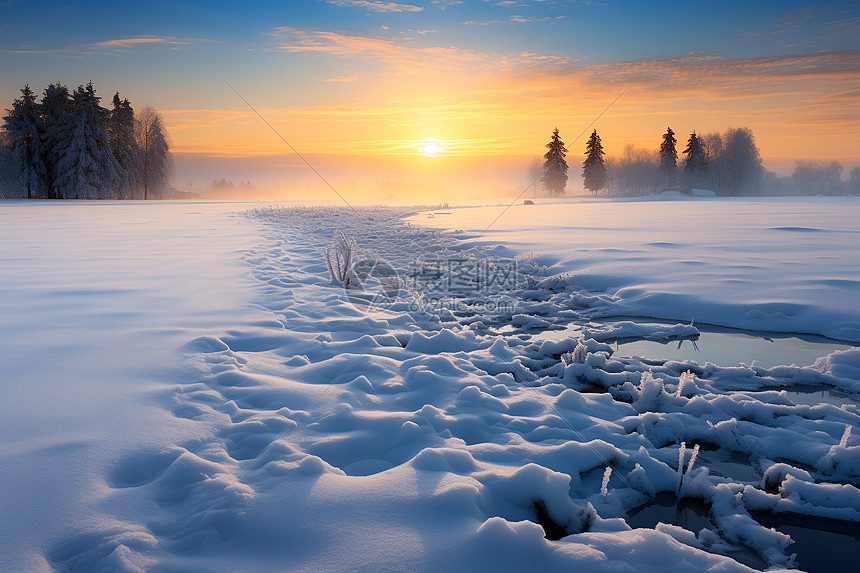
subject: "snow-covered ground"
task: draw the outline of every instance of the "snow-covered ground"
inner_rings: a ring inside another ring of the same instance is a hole
[[[249,290],[255,287],[241,256],[261,239],[247,222],[222,215],[236,206],[192,204],[4,201],[0,203],[0,383],[3,398],[0,402],[0,571],[50,570],[42,551],[71,532],[105,523],[105,482],[126,453],[137,450],[158,450],[199,434],[193,426],[170,411],[157,394],[182,380],[176,349],[195,337],[249,321],[253,315],[247,304]]]
[[[466,235],[535,253],[556,272],[572,272],[577,285],[614,296],[610,313],[700,322],[763,331],[819,334],[842,340],[860,343],[860,201],[855,197],[804,197],[793,198],[642,200],[521,205],[446,210],[447,214],[428,217],[426,212],[411,219],[415,224],[466,231]]]
[[[857,341],[857,302],[833,300],[833,294],[857,286],[856,203],[805,205],[816,217],[801,218],[795,202],[750,202],[751,217],[739,203],[700,200],[660,204],[636,203],[535,206],[499,220],[490,241],[404,222],[406,209],[247,209],[241,205],[0,202],[0,369],[4,399],[0,416],[0,569],[48,571],[402,571],[407,570],[750,571],[746,564],[776,570],[813,567],[814,557],[793,554],[790,537],[761,523],[786,515],[815,516],[850,531],[860,520],[860,350],[836,351],[808,366],[746,367],[624,357],[610,344],[617,338],[660,340],[697,337],[691,318],[721,324],[776,330],[831,334]],[[405,283],[368,309],[369,293],[332,285],[323,255],[336,230],[356,240],[356,260],[385,261]],[[705,503],[706,525],[689,529],[668,522],[633,530],[628,516],[666,496]],[[516,259],[516,281],[480,285],[467,270],[490,269],[495,278],[510,270],[510,257],[526,249],[536,254]],[[838,393],[841,399],[807,406],[787,392],[800,386]],[[759,265],[776,276],[747,269],[758,245],[767,250]],[[456,262],[456,288],[438,289],[451,273],[440,262]],[[725,300],[733,278],[748,281],[736,300]],[[789,214],[770,225],[755,205]],[[781,246],[795,240],[795,272]],[[839,265],[818,264],[816,254],[843,257]],[[629,319],[629,315],[681,319],[679,323]],[[453,221],[458,215],[417,216],[423,221]],[[843,233],[855,248],[822,237]],[[731,211],[747,222],[717,223]],[[645,228],[675,224],[647,238]],[[568,336],[550,330],[576,324]],[[802,273],[812,284],[799,293]],[[780,284],[761,286],[762,275]]]

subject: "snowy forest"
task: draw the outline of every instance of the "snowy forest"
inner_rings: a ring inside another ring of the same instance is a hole
[[[118,92],[113,96],[111,109],[103,108],[91,82],[72,91],[60,83],[49,84],[39,102],[28,84],[21,91],[21,96],[15,99],[3,118],[0,133],[0,198],[67,199],[161,199],[167,193],[173,169],[173,162],[168,135],[158,112],[147,105],[134,111],[129,100],[121,98]]]
[[[585,147],[585,159],[582,165],[583,188],[591,193],[613,196],[634,196],[651,194],[666,190],[708,189],[722,196],[782,195],[803,195],[816,194],[833,195],[860,194],[860,166],[853,168],[843,180],[844,167],[838,162],[820,163],[798,160],[791,175],[783,178],[765,168],[751,128],[728,128],[725,132],[691,133],[682,150],[673,130],[669,127],[663,135],[658,149],[653,150],[627,144],[619,157],[606,157],[600,137],[594,129]],[[550,196],[560,196],[565,193],[568,165],[565,158],[569,152],[556,129],[546,146],[548,150],[543,159],[534,158],[528,167],[528,179]]]

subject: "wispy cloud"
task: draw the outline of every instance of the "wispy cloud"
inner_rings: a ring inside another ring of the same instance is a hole
[[[801,125],[828,125],[835,129],[860,132],[860,99],[851,97],[856,91],[856,71],[860,65],[860,51],[838,51],[782,56],[729,59],[714,55],[691,54],[682,58],[650,59],[622,62],[556,64],[549,62],[544,66],[502,74],[473,93],[473,97],[495,108],[493,112],[497,118],[553,118],[571,108],[587,114],[600,107],[599,102],[611,100],[621,89],[632,84],[628,93],[613,109],[613,115],[639,123],[649,116],[706,118],[698,127],[724,117],[715,129],[738,123],[779,126],[787,133]]]
[[[661,59],[657,58],[623,62],[615,62],[576,67],[572,66],[561,66],[546,70],[550,75],[581,78],[588,82],[614,86],[632,82],[662,91],[677,91],[720,95],[741,87],[754,87],[758,93],[765,93],[785,82],[809,79],[825,79],[832,82],[856,81],[857,71],[860,66],[860,50],[816,52],[806,54],[728,59],[715,55],[693,54],[678,58]]]
[[[431,4],[444,11],[446,8],[462,4],[464,3],[463,0],[431,0]]]
[[[468,65],[472,73],[480,74],[484,72],[518,68],[524,70],[534,66],[543,66],[549,63],[561,64],[575,61],[568,57],[543,55],[526,52],[503,54],[492,54],[450,46],[428,45],[417,45],[410,37],[396,38],[352,33],[302,29],[289,27],[278,27],[270,35],[278,41],[273,50],[296,53],[313,53],[343,58],[370,58],[383,65],[402,72],[423,73],[433,72],[450,73]],[[420,35],[426,36],[423,31],[415,31]]]
[[[831,39],[839,37],[850,39],[856,39],[857,29],[860,24],[860,17],[857,13],[856,7],[849,4],[832,4],[828,5],[813,5],[803,6],[790,10],[768,27],[751,28],[740,31],[737,35],[748,36],[773,36],[783,34],[789,34],[801,30],[810,31],[814,30],[825,34]]]
[[[76,57],[97,54],[119,54],[135,48],[161,46],[180,46],[200,42],[217,42],[217,40],[198,38],[179,38],[171,36],[156,36],[145,35],[134,37],[111,39],[92,43],[49,49],[34,49],[28,46],[24,46],[18,49],[0,50],[1,53],[24,54],[55,54]]]
[[[170,37],[145,36],[141,37],[136,37],[110,40],[94,43],[89,45],[89,49],[98,49],[103,48],[107,49],[114,48],[128,48],[148,44],[181,45],[189,44],[193,40]]]
[[[390,12],[415,12],[424,11],[423,7],[407,4],[403,4],[392,2],[387,2],[371,0],[326,0],[328,4],[345,7],[352,7],[365,9],[370,11],[383,13]]]
[[[517,15],[515,15],[510,18],[511,21],[521,23],[525,23],[543,21],[554,19],[550,16],[538,17],[532,17]],[[564,18],[563,17],[556,17],[555,19]]]
[[[503,20],[497,19],[491,19],[489,20],[468,20],[461,23],[464,25],[480,25],[485,26],[494,24],[498,24],[503,22]]]
[[[355,76],[336,76],[338,77],[324,79],[321,81],[330,82],[352,82],[357,81],[358,78]]]

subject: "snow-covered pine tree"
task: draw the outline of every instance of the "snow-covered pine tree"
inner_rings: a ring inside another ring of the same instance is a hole
[[[57,177],[56,186],[65,198],[78,199],[118,199],[117,187],[120,181],[120,167],[111,150],[107,126],[107,117],[108,111],[99,105],[100,98],[96,94],[91,81],[85,86],[79,86],[72,95],[72,122],[74,127],[69,145],[59,157],[56,167]]]
[[[145,106],[136,113],[134,134],[137,146],[136,163],[136,172],[139,179],[139,183],[143,188],[143,198],[147,199],[158,196],[167,186],[173,167],[173,160],[169,148],[169,142],[159,114],[150,106]]]
[[[660,147],[660,169],[666,179],[666,188],[673,188],[675,185],[677,170],[677,157],[675,132],[669,126],[666,133],[663,136],[663,140]]]
[[[134,135],[134,112],[128,99],[120,99],[119,92],[115,92],[112,102],[113,107],[108,118],[108,128],[111,150],[120,167],[121,181],[118,188],[120,199],[127,199],[136,198],[138,178],[136,174],[136,164],[135,159],[137,152],[137,145]]]
[[[9,150],[8,157],[9,177],[12,196],[26,198],[39,198],[45,196],[45,179],[46,171],[41,152],[42,131],[40,114],[35,100],[35,96],[28,84],[21,91],[21,97],[14,99],[8,115],[3,117],[3,125]]]
[[[605,152],[603,150],[601,140],[595,128],[592,133],[586,145],[586,158],[583,163],[583,169],[584,187],[596,195],[598,191],[606,187],[607,181],[607,172],[604,159]]]
[[[565,189],[568,178],[567,174],[568,166],[565,157],[568,150],[564,146],[564,142],[560,139],[558,127],[553,132],[550,142],[546,146],[549,150],[544,156],[545,159],[543,173],[541,181],[545,189],[550,193],[554,195],[560,196],[564,194]]]
[[[67,87],[58,82],[50,85],[45,89],[41,104],[45,127],[42,142],[43,155],[47,173],[47,193],[49,198],[61,199],[64,195],[59,184],[59,175],[57,171],[57,167],[61,159],[67,152],[73,136],[75,126],[72,111],[72,101]]]
[[[683,152],[685,156],[683,171],[687,184],[694,185],[700,184],[704,178],[707,167],[707,160],[703,146],[697,134],[694,130],[690,135],[686,147]]]

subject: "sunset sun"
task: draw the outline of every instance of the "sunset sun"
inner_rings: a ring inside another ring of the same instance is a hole
[[[433,157],[438,155],[441,151],[441,147],[438,140],[432,138],[428,138],[419,143],[419,149],[422,155],[429,157]]]

